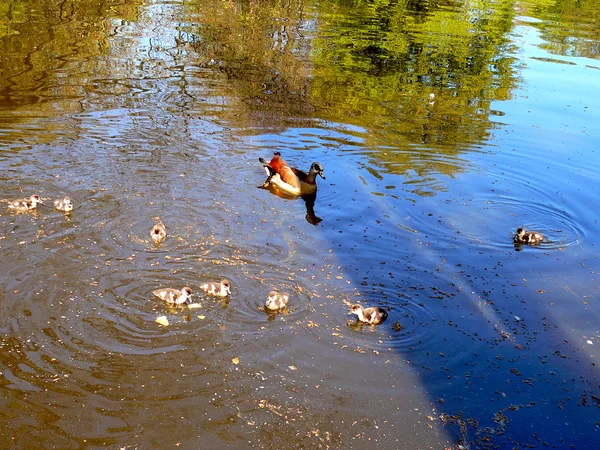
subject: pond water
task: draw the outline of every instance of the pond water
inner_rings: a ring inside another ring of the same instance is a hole
[[[374,2],[237,2],[233,1],[65,2],[45,0],[33,4],[11,1],[0,2],[0,257],[2,272],[0,287],[0,448],[408,448],[597,448],[600,444],[600,375],[596,352],[600,344],[598,197],[600,193],[600,37],[595,1]],[[314,202],[283,198],[261,187],[266,175],[257,158],[269,159],[275,151],[305,171],[317,160],[326,170]],[[154,288],[190,286],[202,308],[170,308],[151,295]],[[378,327],[349,325],[349,301],[388,309],[389,318]],[[262,307],[271,288],[291,293],[288,312],[268,316]],[[233,293],[226,302],[200,294],[200,284],[223,278],[231,280]],[[538,246],[515,246],[511,238],[518,226],[542,232],[547,239]],[[34,194],[45,199],[35,213],[15,214],[6,202]],[[153,245],[148,230],[161,219],[169,232],[162,245]],[[68,195],[76,208],[68,215],[53,209],[53,200]]]

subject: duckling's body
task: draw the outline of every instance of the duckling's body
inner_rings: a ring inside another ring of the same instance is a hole
[[[366,308],[359,304],[355,304],[351,306],[350,312],[358,317],[358,321],[372,325],[376,325],[381,323],[387,318],[388,314],[384,309],[375,306]]]
[[[72,202],[69,197],[63,197],[65,198],[55,200],[54,202],[54,206],[56,210],[62,211],[66,213],[73,211],[74,207]]]
[[[231,285],[229,281],[224,279],[219,282],[209,282],[205,283],[200,286],[201,289],[208,294],[216,296],[225,297],[231,294]]]
[[[160,222],[156,224],[151,228],[150,233],[151,237],[156,244],[158,244],[165,240],[167,233],[165,225],[161,222]]]
[[[289,300],[289,294],[285,293],[279,293],[275,291],[271,291],[265,304],[265,308],[271,311],[275,311],[284,309],[287,305]]]
[[[263,186],[266,187],[270,185],[274,186],[284,193],[297,196],[315,193],[317,191],[316,176],[320,175],[324,180],[325,178],[322,165],[315,161],[311,166],[308,174],[298,169],[290,167],[281,157],[279,153],[275,153],[271,161],[267,163],[263,158],[258,158],[264,167],[268,177]]]
[[[14,210],[18,212],[27,212],[32,211],[36,209],[38,204],[43,204],[43,202],[38,195],[32,195],[28,198],[18,199],[8,203],[8,208]]]
[[[185,287],[180,290],[175,289],[171,288],[164,288],[158,289],[153,291],[153,294],[162,300],[168,303],[177,305],[182,304],[187,302],[191,299],[192,293],[191,289],[189,287]]]
[[[533,245],[538,244],[544,240],[544,236],[540,233],[533,231],[528,231],[523,228],[518,228],[514,237],[514,242],[520,244],[531,244]]]

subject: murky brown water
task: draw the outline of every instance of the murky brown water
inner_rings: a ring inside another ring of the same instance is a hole
[[[14,448],[408,448],[540,446],[597,448],[600,392],[595,348],[598,344],[598,179],[598,33],[591,18],[592,2],[549,7],[544,3],[491,2],[481,5],[416,3],[411,5],[319,3],[152,2],[146,3],[44,1],[35,5],[4,1],[0,15],[0,181],[2,202],[36,193],[46,200],[36,213],[16,214],[0,203],[0,332],[0,448]],[[260,187],[266,176],[257,158],[270,158],[275,151],[305,170],[316,160],[326,169],[314,204],[281,198]],[[389,319],[378,327],[347,327],[348,300],[389,308]],[[151,295],[154,288],[190,286],[202,308],[168,308]],[[538,248],[512,246],[511,235],[518,226],[540,229],[548,239]],[[292,294],[288,313],[268,316],[261,307],[273,287]],[[200,295],[199,285],[226,277],[234,288],[228,302]],[[160,218],[168,228],[167,241],[156,247],[148,230]],[[54,210],[52,201],[68,194],[76,206],[70,216]],[[155,322],[166,315],[168,327]]]

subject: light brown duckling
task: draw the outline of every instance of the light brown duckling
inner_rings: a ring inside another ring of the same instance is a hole
[[[27,212],[35,210],[37,208],[37,204],[43,204],[43,202],[38,195],[32,195],[28,198],[20,199],[8,202],[8,208],[14,210],[18,212]]]
[[[164,288],[158,289],[153,291],[153,294],[162,300],[170,304],[180,305],[181,304],[186,303],[191,299],[192,293],[191,289],[189,287],[185,287],[180,290],[175,289],[171,288]]]
[[[231,283],[226,279],[224,279],[219,282],[209,282],[205,283],[200,286],[201,289],[208,294],[222,297],[226,297],[231,294]]]
[[[167,233],[165,225],[161,222],[160,222],[156,224],[151,228],[150,233],[151,237],[156,244],[158,244],[165,240]]]
[[[351,306],[350,311],[353,315],[354,313],[357,317],[358,321],[372,325],[376,325],[381,323],[387,318],[388,314],[385,310],[376,306],[366,308],[359,304],[355,304]]]
[[[54,202],[54,206],[56,210],[62,211],[66,213],[70,213],[74,208],[73,204],[70,198],[68,197],[63,197],[65,198],[55,200]]]
[[[268,298],[265,303],[265,308],[271,311],[275,311],[284,309],[287,305],[289,300],[289,294],[285,293],[279,293],[275,291],[270,291]]]
[[[528,231],[523,228],[518,228],[514,237],[514,242],[520,244],[531,244],[533,245],[538,244],[544,240],[544,236],[541,233],[533,231]]]

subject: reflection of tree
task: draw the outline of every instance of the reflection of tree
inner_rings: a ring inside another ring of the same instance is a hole
[[[374,162],[388,171],[399,173],[416,172],[422,177],[429,173],[453,173],[461,169],[455,156],[485,140],[492,125],[489,119],[491,101],[507,99],[515,83],[511,67],[512,58],[506,55],[507,37],[512,21],[512,2],[449,3],[440,7],[440,2],[395,2],[376,0],[374,2],[336,3],[320,11],[319,16],[322,24],[313,42],[314,72],[313,99],[326,118],[335,121],[349,122],[366,130],[365,146]]]
[[[48,1],[36,2],[35,9],[25,3],[14,2],[4,3],[7,10],[0,14],[0,43],[3,55],[0,59],[0,93],[3,106],[17,107],[26,104],[36,104],[42,108],[45,103],[60,101],[68,109],[70,100],[83,98],[85,92],[85,84],[91,76],[96,78],[110,75],[104,65],[96,58],[107,51],[109,35],[108,30],[109,20],[106,16],[106,11],[111,11],[120,18],[134,18],[137,13],[137,5],[133,4],[123,5],[122,2],[110,1],[100,3],[89,1],[68,2]],[[48,108],[55,109],[57,105],[53,105]]]
[[[597,1],[573,0],[557,0],[550,2],[543,0],[531,0],[519,4],[520,14],[534,17],[543,21],[527,23],[527,25],[538,28],[545,42],[542,47],[550,53],[563,56],[584,57],[596,59],[600,59],[600,28],[597,21],[598,11],[598,5]]]

